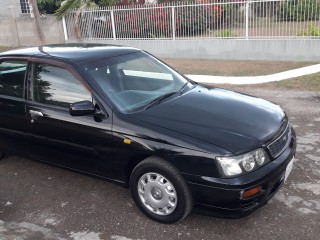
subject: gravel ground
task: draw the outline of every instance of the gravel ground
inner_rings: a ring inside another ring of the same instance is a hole
[[[214,239],[219,240],[234,239],[309,239],[316,240],[320,239],[320,132],[320,103],[319,92],[278,90],[264,87],[228,86],[228,88],[265,98],[283,106],[289,116],[298,136],[298,148],[292,172],[284,186],[267,205],[245,218],[234,220],[227,220],[204,216],[193,213],[185,220],[177,224],[165,225],[154,222],[146,218],[137,208],[132,201],[128,190],[118,186],[99,179],[15,156],[9,156],[0,162],[0,240],[22,239],[26,240],[49,239],[97,240],[102,239],[122,240],[153,239]]]

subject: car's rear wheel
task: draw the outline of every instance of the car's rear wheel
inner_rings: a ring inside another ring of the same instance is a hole
[[[152,219],[164,223],[171,223],[183,220],[191,211],[193,206],[193,200],[189,189],[185,181],[177,169],[173,165],[166,161],[156,157],[150,157],[138,164],[134,169],[131,175],[130,182],[130,188],[133,199],[142,212]]]
[[[6,155],[2,152],[0,152],[0,160],[4,158],[5,156]]]

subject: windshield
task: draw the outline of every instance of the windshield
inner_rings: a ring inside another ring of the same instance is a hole
[[[188,82],[186,79],[157,59],[143,52],[138,52],[129,54],[82,64],[82,66],[88,73],[98,84],[101,88],[110,98],[116,106],[121,112],[126,113],[144,109],[149,104],[158,99],[163,100],[162,96],[171,96],[185,87]]]

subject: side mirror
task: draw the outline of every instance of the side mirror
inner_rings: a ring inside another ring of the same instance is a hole
[[[90,101],[80,101],[82,102],[78,102],[71,104],[70,103],[69,109],[70,115],[73,116],[80,116],[94,114],[95,112],[95,108],[94,104]]]

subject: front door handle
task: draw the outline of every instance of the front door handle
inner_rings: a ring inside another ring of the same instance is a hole
[[[30,115],[32,119],[31,120],[32,124],[34,121],[35,120],[36,120],[40,118],[41,117],[43,117],[43,113],[39,111],[31,110],[29,110]]]

